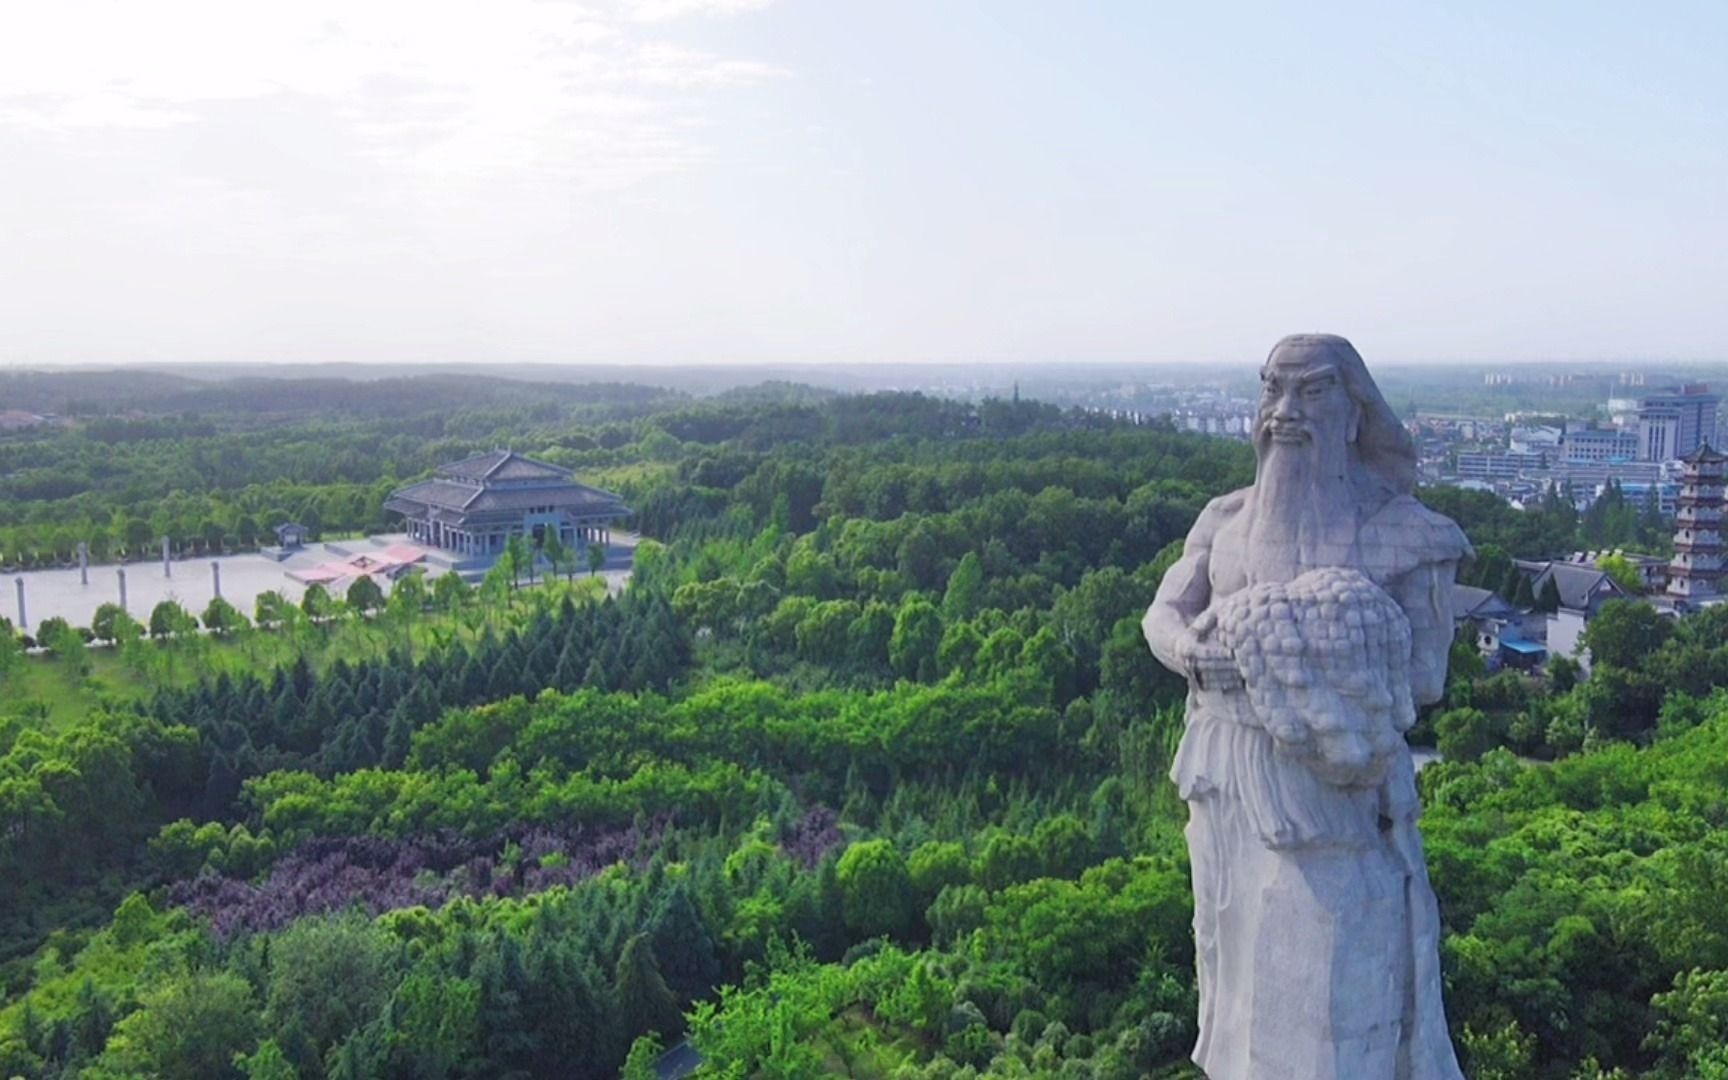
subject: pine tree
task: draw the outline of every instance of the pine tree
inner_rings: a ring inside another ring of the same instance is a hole
[[[1522,610],[1528,610],[1536,607],[1536,597],[1532,588],[1531,579],[1528,575],[1520,574],[1511,599],[1514,606]]]
[[[476,704],[485,699],[488,683],[488,673],[480,654],[477,652],[471,655],[463,667],[460,677],[456,696],[452,704]]]
[[[1510,603],[1516,604],[1520,583],[1523,582],[1528,587],[1526,577],[1519,569],[1515,563],[1509,563],[1495,588],[1499,596]]]
[[[315,680],[309,661],[305,654],[297,656],[290,674],[290,680],[295,696],[303,702],[312,691]]]
[[[620,1050],[618,1023],[595,970],[582,958],[570,936],[553,930],[549,923],[538,923],[531,937],[527,952],[526,967],[531,993],[526,1003],[526,1018],[539,1038],[532,1067],[536,1076],[611,1076]]]
[[[669,987],[685,1001],[706,995],[720,980],[721,972],[713,938],[696,909],[685,886],[681,883],[674,885],[661,900],[649,925],[654,954],[660,960],[662,973]]]
[[[560,654],[553,678],[552,683],[560,692],[569,693],[580,687],[586,667],[586,658],[581,651],[568,644]]]
[[[306,753],[315,751],[324,737],[334,728],[339,717],[332,707],[331,695],[321,686],[313,691],[296,727],[289,733],[286,743],[289,748]]]
[[[368,667],[356,677],[352,692],[354,710],[363,714],[371,711],[378,705],[377,676],[375,669]]]
[[[388,769],[399,769],[406,761],[411,745],[412,736],[415,729],[408,702],[404,699],[391,712],[384,738],[381,764]]]
[[[486,1059],[484,1072],[489,1075],[503,1075],[526,1070],[536,1048],[537,1041],[525,1015],[524,1004],[530,990],[519,943],[508,933],[498,932],[481,949],[474,962],[474,976],[479,987],[478,1027],[484,1034]]]
[[[584,687],[600,691],[607,691],[613,688],[611,681],[598,656],[590,660],[581,682]]]
[[[554,685],[560,655],[553,637],[547,633],[529,654],[523,670],[522,691],[530,696],[549,686]]]
[[[1541,591],[1537,594],[1534,606],[1535,610],[1546,613],[1553,613],[1559,610],[1562,600],[1555,578],[1551,574],[1544,583]]]
[[[615,985],[620,1021],[629,1040],[651,1031],[669,1035],[681,1032],[683,1024],[676,1000],[660,972],[648,935],[640,932],[628,940],[617,962]]]
[[[262,741],[269,743],[280,743],[289,738],[292,733],[298,729],[303,709],[302,701],[295,695],[291,686],[285,686],[276,699],[270,715],[270,723]]]
[[[492,668],[485,688],[485,700],[492,701],[501,700],[519,692],[522,678],[522,667],[512,651],[504,651]]]

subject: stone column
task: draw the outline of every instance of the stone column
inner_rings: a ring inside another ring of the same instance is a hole
[[[162,537],[162,555],[164,574],[164,578],[171,578],[172,574],[171,567],[171,557],[170,538],[166,535]]]
[[[119,594],[119,605],[122,610],[127,610],[127,582],[125,569],[122,567],[117,570]]]
[[[219,561],[211,560],[211,565],[213,584],[213,596],[218,599],[221,598],[221,569]]]
[[[18,616],[17,629],[22,632],[28,628],[25,591],[25,578],[21,575],[15,578]]]
[[[81,585],[88,586],[88,558],[89,554],[87,542],[80,541],[78,545],[78,556],[81,581]]]

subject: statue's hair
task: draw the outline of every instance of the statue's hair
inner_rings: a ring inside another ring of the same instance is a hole
[[[1286,336],[1273,347],[1265,364],[1269,366],[1282,350],[1318,353],[1336,365],[1348,395],[1358,404],[1362,414],[1354,448],[1356,456],[1365,470],[1392,495],[1412,494],[1416,482],[1418,458],[1414,442],[1378,389],[1359,353],[1347,339],[1331,334],[1310,333]]]
[[[1378,759],[1388,754],[1416,718],[1409,673],[1412,634],[1408,620],[1396,601],[1357,569],[1327,567],[1308,571],[1288,583],[1264,582],[1233,593],[1216,608],[1218,638],[1236,658],[1251,706],[1262,724],[1283,743],[1297,746],[1330,736],[1362,736]],[[1327,688],[1359,698],[1377,699],[1389,724],[1369,730],[1352,729],[1353,711],[1314,710],[1309,688]]]

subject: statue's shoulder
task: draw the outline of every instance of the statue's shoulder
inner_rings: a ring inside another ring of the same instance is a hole
[[[1243,488],[1211,499],[1201,510],[1188,536],[1189,543],[1208,545],[1216,532],[1241,511],[1252,488]]]
[[[1396,495],[1387,501],[1364,522],[1359,538],[1364,555],[1377,564],[1381,579],[1398,576],[1421,565],[1459,561],[1472,555],[1472,548],[1460,527],[1450,519],[1429,509],[1411,495]]]
[[[1202,521],[1210,517],[1220,521],[1233,516],[1242,509],[1252,491],[1252,487],[1245,487],[1213,498],[1204,506],[1198,518]]]

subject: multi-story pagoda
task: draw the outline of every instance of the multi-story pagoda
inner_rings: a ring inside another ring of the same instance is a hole
[[[1681,459],[1681,486],[1677,501],[1674,542],[1675,552],[1669,570],[1668,596],[1675,601],[1694,605],[1718,598],[1717,581],[1722,573],[1722,548],[1721,531],[1725,476],[1728,472],[1728,456],[1715,451],[1706,443]]]
[[[500,449],[439,467],[434,477],[396,490],[385,503],[385,509],[402,515],[404,529],[412,540],[462,555],[485,557],[501,554],[511,535],[523,535],[538,546],[554,535],[568,548],[608,540],[610,524],[631,512],[618,495],[575,482],[569,470]]]

